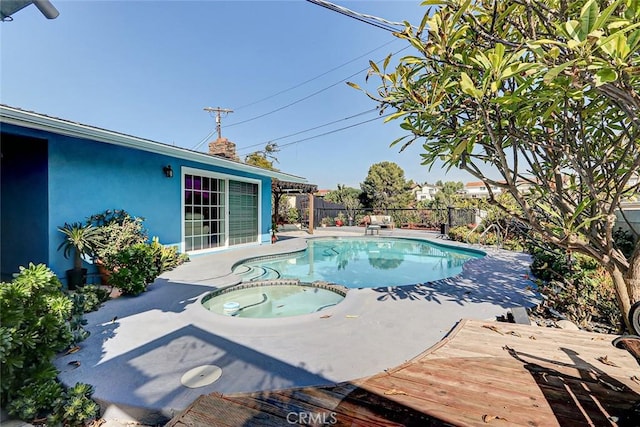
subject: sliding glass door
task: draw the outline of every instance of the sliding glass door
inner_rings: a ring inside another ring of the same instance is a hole
[[[229,245],[234,245],[254,242],[258,241],[258,185],[253,183],[235,181],[229,180]]]
[[[254,182],[232,180],[222,175],[184,168],[186,172],[183,176],[184,198],[184,233],[185,251],[189,252],[256,242],[259,242],[259,185]]]

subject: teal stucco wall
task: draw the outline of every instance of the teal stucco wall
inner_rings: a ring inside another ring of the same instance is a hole
[[[25,209],[30,217],[41,226],[27,237],[40,252],[34,251],[34,258],[40,262],[45,261],[64,282],[64,271],[72,266],[72,261],[64,258],[62,252],[57,250],[63,236],[56,228],[67,222],[85,221],[88,216],[109,209],[123,209],[131,214],[145,219],[144,225],[150,237],[157,236],[162,244],[180,244],[182,237],[181,213],[182,201],[180,170],[182,166],[261,181],[260,243],[269,242],[269,235],[271,207],[271,179],[267,177],[135,149],[10,125],[3,124],[2,130],[3,136],[10,135],[38,138],[46,149],[40,169],[37,200],[41,202],[46,199],[45,205],[33,210]],[[2,226],[7,227],[4,213],[14,201],[12,196],[2,197]],[[174,178],[166,178],[162,168],[170,164],[174,172]],[[2,251],[11,245],[3,240]],[[32,204],[26,198],[23,203]],[[23,165],[15,164],[19,170]]]

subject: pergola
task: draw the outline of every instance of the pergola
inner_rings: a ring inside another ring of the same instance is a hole
[[[281,197],[288,194],[309,194],[309,207],[308,205],[309,213],[309,233],[313,235],[313,222],[314,220],[313,215],[314,211],[313,202],[313,194],[317,192],[317,185],[284,181],[278,180],[272,177],[272,191],[274,198],[274,213],[272,217],[272,222],[276,221],[278,211]]]

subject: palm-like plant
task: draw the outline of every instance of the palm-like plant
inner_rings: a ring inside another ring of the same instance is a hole
[[[68,259],[73,252],[74,266],[75,271],[82,269],[82,256],[93,256],[100,244],[100,239],[99,229],[89,224],[84,224],[76,222],[71,224],[67,223],[62,227],[58,227],[58,230],[65,235],[63,242],[59,246],[57,250],[64,249],[63,255]]]

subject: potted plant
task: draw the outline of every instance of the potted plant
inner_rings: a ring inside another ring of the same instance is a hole
[[[63,227],[58,227],[59,231],[64,234],[64,241],[59,245],[58,250],[63,249],[63,255],[68,259],[73,253],[74,268],[66,271],[68,288],[71,290],[86,284],[87,269],[82,267],[82,256],[93,256],[99,245],[99,234],[97,228],[89,224],[82,224],[78,222],[70,224],[66,222]]]
[[[343,226],[344,225],[345,217],[343,213],[341,211],[335,219],[335,225],[339,227]]]
[[[87,219],[87,223],[97,228],[99,245],[93,255],[94,260],[100,274],[102,285],[108,285],[109,277],[113,269],[118,267],[114,257],[121,251],[135,244],[147,242],[148,238],[143,226],[143,218],[138,217],[134,217],[125,211],[116,209],[117,210],[107,210],[101,213],[93,215]]]
[[[323,217],[321,220],[321,225],[322,227],[326,227],[330,225],[333,225],[333,219],[330,217]]]

